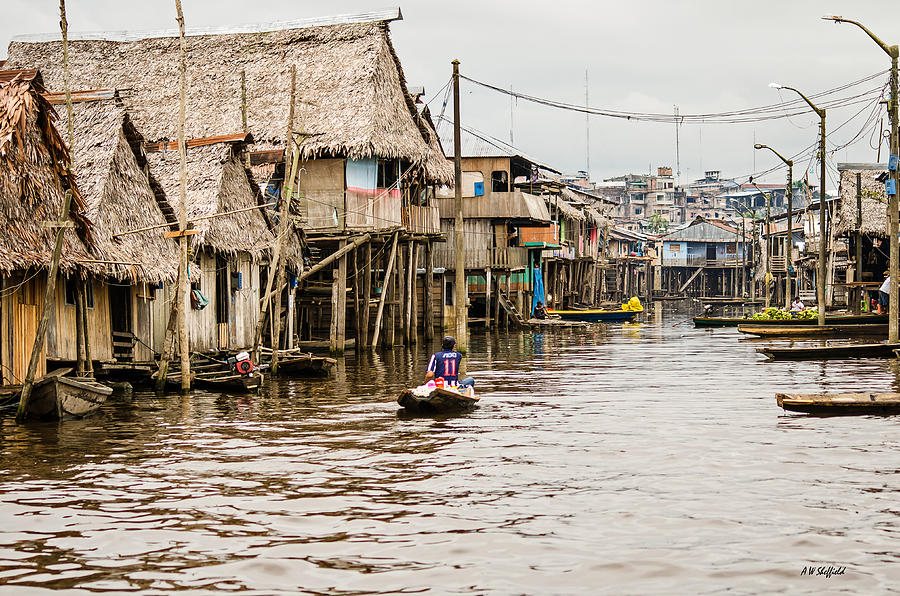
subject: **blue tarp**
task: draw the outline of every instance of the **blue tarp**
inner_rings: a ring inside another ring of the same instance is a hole
[[[536,266],[533,270],[534,279],[533,288],[533,296],[531,312],[532,317],[538,301],[545,303],[545,295],[541,269]]]

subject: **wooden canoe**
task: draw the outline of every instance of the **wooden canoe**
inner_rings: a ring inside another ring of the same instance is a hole
[[[889,358],[894,356],[894,350],[900,349],[900,343],[871,343],[867,344],[847,344],[813,347],[801,347],[781,348],[767,347],[757,349],[757,352],[772,360],[815,360],[861,358]]]
[[[337,361],[332,358],[313,355],[310,353],[297,356],[298,355],[283,356],[279,356],[278,367],[278,375],[283,376],[324,378],[330,376]]]
[[[263,381],[263,374],[255,371],[252,376],[243,375],[225,370],[215,370],[196,373],[192,373],[192,387],[214,390],[226,393],[248,393],[258,391]],[[174,372],[167,376],[166,384],[169,389],[181,389],[181,372]]]
[[[694,317],[693,321],[696,327],[734,327],[746,324],[773,326],[807,325],[813,326],[818,324],[817,319],[759,320],[747,318],[701,317]],[[826,325],[888,324],[887,315],[869,314],[871,315],[826,315]]]
[[[810,338],[825,337],[876,336],[887,335],[887,324],[832,325],[821,326],[815,325],[811,326],[803,325],[786,326],[772,325],[759,325],[752,323],[738,325],[737,330],[742,333],[764,337]]]
[[[548,315],[555,315],[565,321],[602,322],[631,321],[641,311],[629,310],[559,310],[547,309]]]
[[[113,391],[110,387],[97,382],[94,378],[64,377],[65,372],[55,371],[34,382],[26,418],[45,421],[75,419],[84,417],[98,409],[106,400]]]
[[[778,406],[788,411],[816,414],[833,415],[883,414],[890,413],[900,413],[900,393],[856,393],[834,394],[789,394],[777,393],[776,398]]]
[[[417,414],[435,414],[465,411],[474,408],[480,399],[475,395],[474,387],[467,387],[460,392],[444,388],[435,388],[428,396],[418,396],[414,394],[413,389],[407,389],[402,392],[397,401],[407,412]]]

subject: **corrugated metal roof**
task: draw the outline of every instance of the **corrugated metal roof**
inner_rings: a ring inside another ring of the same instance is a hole
[[[194,36],[230,34],[259,33],[333,25],[374,22],[387,22],[404,19],[399,7],[388,8],[364,12],[268,23],[206,28],[186,28],[185,36]],[[165,29],[164,30],[130,31],[68,32],[68,40],[80,40],[137,41],[142,39],[179,37],[178,29]],[[13,37],[13,41],[36,43],[61,40],[61,32],[21,35]]]

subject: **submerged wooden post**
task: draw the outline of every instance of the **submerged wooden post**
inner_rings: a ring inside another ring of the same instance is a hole
[[[399,325],[400,329],[400,337],[403,344],[406,344],[407,330],[406,308],[407,298],[407,263],[406,258],[407,246],[400,245],[397,264],[397,281],[394,295],[397,305],[390,310],[393,317],[394,325]]]
[[[485,329],[490,329],[491,325],[491,300],[492,294],[491,290],[492,282],[492,270],[489,266],[485,271]]]
[[[405,331],[405,341],[408,346],[414,343],[414,339],[416,332],[416,326],[412,314],[414,310],[415,294],[415,244],[411,239],[407,247],[408,256],[408,262],[406,279],[404,283],[406,296],[404,316],[405,321],[404,325]]]
[[[395,232],[393,236],[391,253],[387,264],[376,316],[374,332],[373,336],[372,347],[377,347],[383,317],[386,298],[389,291],[390,283],[394,265],[399,237],[399,232]]]
[[[361,342],[363,348],[368,348],[370,312],[370,304],[372,288],[372,245],[369,241],[366,245],[365,260],[363,271],[364,276],[362,281],[363,293],[361,320],[361,335],[357,339],[358,344]]]
[[[362,319],[361,306],[361,290],[359,261],[358,257],[359,249],[357,248],[352,251],[353,258],[352,262],[353,278],[353,292],[354,314],[355,350],[358,354],[362,348],[363,342],[361,338]]]
[[[347,259],[344,255],[339,260],[336,268],[332,270],[333,278],[331,304],[330,349],[331,353],[343,353],[345,347],[347,298],[346,294],[347,284]]]
[[[179,269],[185,271],[184,275],[179,275],[180,282],[176,298],[176,309],[181,365],[181,388],[184,392],[190,389],[191,383],[189,339],[187,325],[188,291],[189,281],[187,274],[188,260],[188,237],[184,233],[188,227],[186,190],[187,186],[187,174],[185,132],[186,95],[187,89],[186,67],[185,28],[181,0],[175,0],[179,33],[179,65],[180,77],[179,110],[177,135],[180,164],[180,209],[179,215],[181,235],[178,237],[180,254]]]
[[[76,352],[77,356],[76,363],[76,377],[85,377],[85,370],[84,339],[85,335],[83,311],[84,303],[82,299],[83,291],[83,287],[79,280],[76,281],[75,305],[76,331]]]
[[[425,275],[423,285],[423,334],[426,341],[433,341],[434,333],[434,316],[433,293],[434,284],[433,265],[433,252],[430,241],[426,241],[424,247],[425,253],[424,257],[425,271]]]
[[[84,354],[84,372],[87,377],[94,377],[91,346],[90,333],[90,328],[87,317],[88,310],[85,287],[92,282],[88,279],[82,281],[81,297],[82,305],[81,311],[83,334],[82,339]]]
[[[411,303],[410,310],[410,345],[417,344],[418,328],[418,308],[417,275],[419,248],[417,244],[413,243],[411,247],[413,254],[411,260],[412,265],[410,274],[411,282],[410,299]]]

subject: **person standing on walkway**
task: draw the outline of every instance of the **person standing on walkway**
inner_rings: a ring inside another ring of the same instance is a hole
[[[889,304],[889,299],[890,283],[891,279],[887,272],[885,272],[885,279],[879,289],[878,300],[877,313],[880,314],[887,312],[887,308]]]

